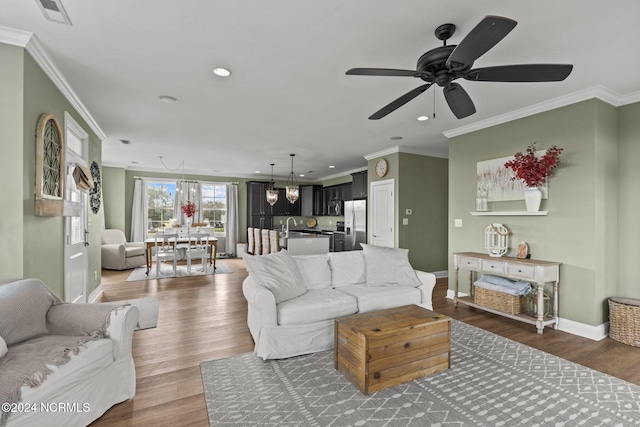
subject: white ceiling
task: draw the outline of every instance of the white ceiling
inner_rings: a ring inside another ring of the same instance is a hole
[[[295,153],[295,171],[315,180],[367,166],[363,156],[394,147],[446,157],[448,149],[445,132],[490,121],[505,114],[559,99],[577,99],[596,88],[607,93],[616,104],[639,99],[640,41],[640,3],[636,0],[597,1],[593,0],[483,1],[459,0],[250,0],[220,1],[112,0],[105,2],[81,0],[62,0],[73,25],[67,26],[45,20],[35,0],[1,0],[0,5],[0,26],[32,32],[107,138],[103,143],[103,164],[139,170],[165,170],[157,157],[162,155],[167,166],[176,168],[184,158],[186,171],[208,175],[267,178],[273,161],[276,176],[286,177],[290,169],[290,153]],[[370,121],[367,117],[391,101],[424,82],[418,79],[395,77],[345,76],[346,70],[355,67],[414,69],[419,55],[442,44],[432,33],[438,25],[450,22],[458,27],[448,44],[457,44],[485,15],[500,15],[519,21],[514,31],[475,63],[476,67],[524,63],[572,63],[575,69],[563,83],[495,83],[460,81],[475,103],[477,114],[458,121],[447,107],[440,87],[435,87],[379,121]],[[233,76],[223,79],[210,73],[215,65],[230,68]],[[158,101],[160,95],[172,95],[180,100],[173,105]],[[417,115],[433,115],[434,89],[436,118],[418,123]],[[121,139],[131,140],[131,145],[120,144]]]

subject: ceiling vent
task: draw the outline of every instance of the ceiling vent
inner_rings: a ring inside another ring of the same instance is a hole
[[[72,25],[70,20],[62,4],[61,0],[35,0],[47,20],[59,23],[68,25]]]

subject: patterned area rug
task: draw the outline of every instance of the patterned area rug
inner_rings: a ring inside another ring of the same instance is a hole
[[[587,426],[627,426],[640,424],[640,387],[463,323],[452,320],[452,368],[441,373],[365,396],[334,368],[332,351],[266,362],[249,353],[225,359],[201,363],[201,369],[210,424],[236,426],[379,426]]]
[[[173,268],[171,264],[163,265],[161,269],[160,276],[156,277],[155,263],[148,275],[146,273],[146,267],[135,268],[127,279],[127,281],[131,281],[177,277],[195,276],[209,274],[214,274],[213,269],[209,266],[206,273],[202,270],[201,264],[193,264],[191,273],[188,272],[186,265],[178,265],[176,269],[176,275],[173,274]],[[219,261],[216,261],[216,265],[215,274],[228,274],[232,272],[227,265]]]

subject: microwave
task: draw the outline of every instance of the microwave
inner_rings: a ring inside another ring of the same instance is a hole
[[[344,213],[344,202],[341,200],[333,200],[328,202],[327,207],[327,215],[332,216],[342,216]]]

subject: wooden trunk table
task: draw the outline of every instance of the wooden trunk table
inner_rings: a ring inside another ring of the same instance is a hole
[[[448,369],[450,365],[450,317],[414,305],[410,305],[367,313],[357,314],[336,319],[334,357],[335,368],[357,386],[363,394],[368,394]]]

